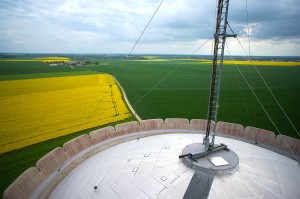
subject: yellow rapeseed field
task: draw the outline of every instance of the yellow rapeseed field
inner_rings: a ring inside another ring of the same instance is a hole
[[[35,60],[43,61],[44,63],[59,62],[69,62],[70,60],[70,58],[64,57],[45,57],[41,58],[35,58]]]
[[[44,57],[42,58],[26,59],[6,59],[0,60],[0,61],[9,62],[42,62],[46,63],[57,62],[67,62],[71,61],[71,59],[66,57]]]
[[[241,61],[235,60],[236,61],[225,60],[224,63],[227,64],[234,64],[232,63],[239,65],[249,65],[253,64],[251,65],[262,66],[300,66],[300,62],[292,62],[276,61],[252,61],[250,62],[249,60],[245,61]]]
[[[112,77],[105,74],[99,75],[92,75],[34,79],[22,80],[0,81],[0,146],[0,154],[13,150],[71,133],[85,129],[125,119],[132,116],[123,100],[121,93],[116,83]]]
[[[295,66],[300,66],[300,62],[296,62],[278,61],[251,61],[251,62],[248,60],[243,61],[241,60],[224,60],[223,64],[230,64],[245,65],[262,66]],[[211,61],[200,62],[202,63],[207,63],[211,64],[213,62]]]

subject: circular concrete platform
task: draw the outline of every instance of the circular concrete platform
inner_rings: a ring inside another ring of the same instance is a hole
[[[113,146],[90,157],[74,168],[60,182],[55,182],[58,186],[50,193],[49,198],[101,199],[99,198],[128,199],[134,198],[157,199],[174,198],[179,199],[183,197],[194,174],[195,170],[188,167],[177,157],[182,153],[182,149],[196,140],[202,140],[203,135],[199,134],[178,134],[166,134],[147,137],[129,141]],[[230,199],[234,198],[247,199],[251,198],[294,199],[299,198],[300,192],[300,167],[296,161],[269,150],[247,143],[223,137],[216,137],[216,143],[226,143],[230,149],[236,152],[239,157],[239,170],[230,175],[218,175],[214,178],[209,195],[208,199]],[[99,188],[97,190],[93,189],[95,185]]]
[[[199,170],[207,172],[216,175],[220,175],[225,174],[232,173],[238,169],[239,162],[239,158],[238,156],[234,151],[230,150],[229,151],[225,150],[218,150],[220,151],[215,151],[210,153],[203,157],[196,160],[192,160],[190,156],[186,156],[182,158],[184,163],[188,166],[196,170]],[[205,152],[203,143],[196,143],[188,145],[183,149],[182,154],[190,154],[203,153]]]

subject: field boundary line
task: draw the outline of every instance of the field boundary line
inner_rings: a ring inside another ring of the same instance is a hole
[[[116,78],[114,76],[110,75],[115,81],[118,85],[122,93],[126,103],[129,108],[133,114],[134,118],[135,116],[137,120],[140,121],[141,121],[141,118],[140,117],[131,105],[129,101],[123,88]]]

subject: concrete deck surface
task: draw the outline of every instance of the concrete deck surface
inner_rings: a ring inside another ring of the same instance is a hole
[[[186,145],[197,142],[202,142],[202,134],[163,134],[130,141],[120,144],[98,153],[83,162],[72,170],[60,183],[52,193],[50,197],[54,199],[61,198],[78,198],[82,199],[93,198],[126,198],[130,199],[139,198],[183,198],[185,192],[194,173],[194,171],[185,165],[178,157]],[[210,199],[229,198],[275,198],[300,199],[300,167],[297,162],[291,159],[260,147],[236,140],[220,137],[216,137],[216,143],[223,143],[236,152],[240,159],[239,170],[233,174],[220,176],[214,178],[209,196]],[[94,189],[96,185],[98,189]]]

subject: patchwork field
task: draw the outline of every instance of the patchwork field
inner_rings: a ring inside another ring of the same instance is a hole
[[[1,146],[0,163],[0,188],[1,192],[19,175],[30,166],[34,166],[37,160],[54,148],[75,137],[91,131],[90,126],[111,125],[135,120],[126,107],[118,104],[117,100],[122,98],[118,96],[119,91],[111,77],[102,73],[113,75],[123,87],[131,104],[142,119],[161,118],[199,118],[206,119],[211,69],[211,61],[195,58],[191,59],[153,56],[130,59],[124,57],[90,56],[69,57],[75,61],[88,61],[94,64],[88,66],[71,68],[67,66],[51,67],[35,57],[31,56],[18,57],[19,62],[10,57],[0,60],[0,110],[1,124],[0,140]],[[248,61],[236,61],[226,60],[223,68],[221,90],[219,114],[218,119],[222,121],[237,123],[247,126],[253,126],[273,131],[278,134],[276,130],[245,83],[235,66],[237,64],[260,99],[282,134],[300,139],[298,135],[289,123],[260,78],[256,71]],[[300,93],[300,71],[299,62],[283,62],[261,61],[254,62],[260,72],[289,117],[299,132],[300,126],[300,109],[299,105]],[[56,136],[58,131],[64,136],[40,142],[46,137]],[[22,146],[27,147],[5,153],[2,153]],[[107,123],[101,123],[98,119],[107,119]],[[114,108],[113,100],[117,103],[118,111]],[[107,109],[100,108],[101,102]],[[37,125],[38,131],[34,130],[33,125]],[[113,90],[114,100],[110,97]],[[37,60],[35,61],[19,61],[21,60]],[[13,120],[14,116],[19,120]],[[43,125],[46,129],[42,130]]]
[[[111,123],[131,117],[130,113],[122,99],[122,95],[114,79],[108,75],[102,74],[100,75],[91,75],[63,77],[44,78],[21,80],[0,81],[0,122],[1,129],[0,132],[0,153],[3,153],[20,148],[65,135],[93,127]]]

